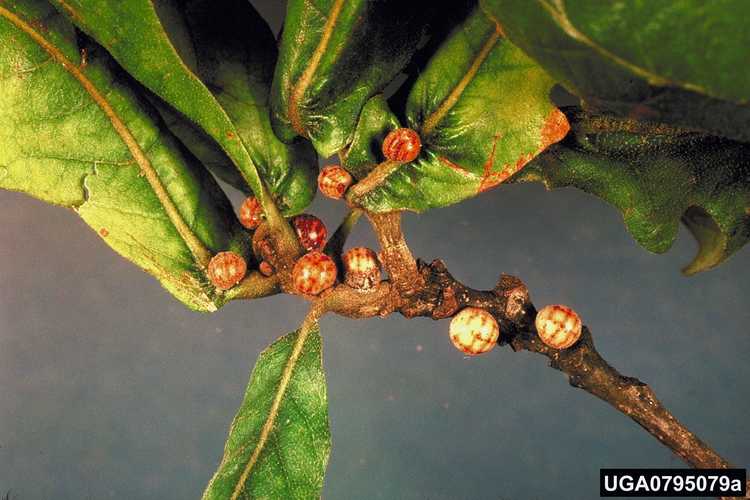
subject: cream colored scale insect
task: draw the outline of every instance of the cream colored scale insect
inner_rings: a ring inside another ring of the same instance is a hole
[[[454,316],[450,324],[449,334],[452,342],[455,347],[466,354],[471,355],[478,355],[488,352],[494,348],[497,343],[500,334],[499,325],[493,316],[488,312],[482,309],[473,307],[467,307]]]
[[[538,335],[545,344],[556,349],[566,349],[574,345],[580,338],[582,331],[582,323],[580,318],[577,313],[567,306],[561,305],[547,305],[537,313],[535,324]]]
[[[377,254],[371,249],[364,247],[355,247],[346,252],[343,256],[342,259],[345,270],[345,283],[350,287],[361,290],[367,290],[371,289],[379,284],[381,280],[381,269]]]

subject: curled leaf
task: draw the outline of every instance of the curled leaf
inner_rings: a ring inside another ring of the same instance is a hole
[[[299,135],[309,138],[323,157],[331,156],[350,142],[360,111],[370,97],[384,89],[406,64],[417,46],[430,11],[423,0],[404,2],[393,0],[289,0],[287,7],[287,13],[272,90],[272,122],[276,132],[282,140],[289,141]]]
[[[693,262],[683,270],[687,274],[694,274],[717,266],[744,245],[750,237],[750,145],[688,132],[677,134],[660,134],[657,128],[644,135],[624,128],[611,132],[595,131],[577,123],[574,127],[577,133],[561,144],[554,146],[514,178],[516,182],[541,181],[549,188],[572,186],[590,193],[612,204],[622,212],[625,225],[636,241],[650,251],[661,253],[669,249],[676,238],[681,219],[699,242],[699,252]]]
[[[242,0],[184,0],[178,13],[170,2],[157,2],[158,13],[173,44],[183,59],[208,87],[236,127],[238,133],[279,207],[286,216],[301,212],[311,201],[315,193],[317,169],[317,157],[310,143],[304,140],[285,145],[273,133],[270,123],[268,98],[277,52],[275,39],[269,27],[249,2]],[[172,130],[201,161],[226,181],[249,194],[250,189],[228,156],[202,131],[166,106],[161,106],[160,110]]]
[[[439,46],[410,89],[406,104],[406,125],[420,133],[423,153],[417,160],[393,169],[358,201],[365,208],[375,211],[406,209],[417,211],[452,204],[492,188],[509,178],[547,147],[563,138],[569,130],[566,118],[549,100],[548,95],[554,82],[541,68],[503,37],[499,26],[484,15],[479,9],[475,9]],[[374,102],[360,118],[362,137],[350,151],[359,152],[381,134],[382,126],[392,126],[393,120],[378,102]],[[351,161],[352,152],[347,154],[347,163],[361,163],[361,152]]]
[[[175,47],[151,0],[51,0],[53,4],[78,27],[107,49],[120,65],[138,81],[198,126],[219,145],[238,168],[243,178],[261,202],[270,225],[282,238],[287,246],[294,246],[293,233],[281,216],[261,177],[259,170],[235,123],[213,94],[191,68],[191,61],[184,59]],[[166,0],[160,4],[162,10],[174,14],[177,10],[171,0]],[[182,31],[179,36],[186,37],[186,33]]]

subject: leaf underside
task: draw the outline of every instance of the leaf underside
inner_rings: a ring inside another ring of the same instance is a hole
[[[164,128],[148,104],[139,99],[117,75],[107,54],[95,47],[88,47],[84,64],[73,26],[45,3],[33,0],[20,0],[0,5],[0,120],[4,125],[0,130],[0,187],[26,193],[47,202],[72,208],[116,251],[152,274],[176,297],[191,308],[203,311],[215,310],[223,301],[208,283],[204,271],[210,253],[230,248],[243,251],[238,241],[239,229],[228,201],[216,184],[193,160]]]
[[[663,253],[673,245],[681,219],[699,242],[699,250],[693,262],[682,271],[689,275],[715,267],[743,246],[750,238],[750,148],[747,144],[689,133],[679,137],[654,135],[646,136],[625,132],[571,136],[565,142],[552,147],[512,180],[517,181],[541,181],[549,188],[572,186],[595,195],[618,208],[622,213],[627,228],[637,242],[650,251]]]
[[[261,354],[254,368],[241,406],[231,425],[222,460],[203,496],[203,500],[254,499],[276,499],[305,500],[319,498],[330,449],[330,439],[325,378],[322,366],[321,336],[315,328],[302,341],[301,351],[296,361],[290,364],[295,348],[300,340],[301,331],[291,333],[277,340]],[[274,400],[278,398],[285,372],[289,374],[288,385],[282,395],[278,409],[274,412]],[[270,418],[272,427],[266,441],[262,442],[263,430]]]

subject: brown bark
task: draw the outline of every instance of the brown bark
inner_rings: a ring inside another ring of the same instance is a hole
[[[515,351],[525,350],[546,356],[550,361],[550,366],[566,374],[571,385],[582,389],[605,401],[632,419],[693,468],[727,468],[732,466],[707,444],[690,431],[666,409],[649,386],[635,378],[622,375],[605,360],[595,348],[590,331],[585,326],[581,339],[571,348],[560,350],[549,347],[539,339],[534,326],[535,310],[526,287],[520,279],[507,275],[501,275],[496,287],[489,291],[474,290],[453,279],[442,261],[436,260],[431,263],[415,262],[401,233],[398,216],[393,214],[369,215],[383,250],[383,262],[394,283],[387,300],[389,305],[406,317],[425,316],[437,319],[451,317],[466,306],[479,307],[493,314],[501,328],[500,344],[507,344]]]
[[[527,350],[548,357],[550,366],[566,374],[572,386],[580,388],[601,399],[632,419],[693,468],[729,468],[730,463],[689,430],[666,409],[649,386],[637,379],[622,375],[605,360],[595,348],[590,331],[585,326],[581,339],[569,349],[559,350],[545,345],[536,334],[534,323],[536,312],[524,283],[518,278],[503,274],[493,290],[475,290],[455,280],[441,260],[436,260],[428,264],[414,259],[401,231],[399,212],[381,214],[367,213],[381,247],[380,259],[390,278],[371,290],[355,290],[342,283],[323,293],[314,303],[316,317],[329,312],[352,318],[365,318],[385,316],[397,311],[407,318],[422,316],[438,320],[448,318],[468,306],[481,308],[491,313],[499,323],[501,332],[499,343],[508,345],[515,351]],[[279,276],[283,289],[285,277]]]

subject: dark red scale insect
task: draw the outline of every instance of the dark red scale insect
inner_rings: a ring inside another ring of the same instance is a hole
[[[415,160],[419,155],[421,151],[421,140],[419,134],[411,128],[399,128],[390,132],[385,138],[382,144],[382,150],[384,157],[388,160],[405,163]]]
[[[318,178],[318,188],[324,195],[330,198],[337,199],[343,198],[347,190],[353,181],[351,174],[338,165],[330,165],[323,168],[320,172]]]
[[[335,264],[330,257],[320,252],[314,251],[303,256],[296,262],[292,272],[292,276],[293,286],[296,292],[303,295],[317,295],[334,285],[337,275],[337,269]]]
[[[325,245],[327,238],[327,230],[324,224],[320,219],[313,215],[307,214],[301,214],[292,218],[292,223],[300,242],[307,252],[318,250],[322,250]]]
[[[208,275],[210,280],[217,289],[224,290],[229,290],[241,281],[245,276],[247,269],[245,260],[239,255],[230,251],[217,253],[210,261],[208,267]]]

